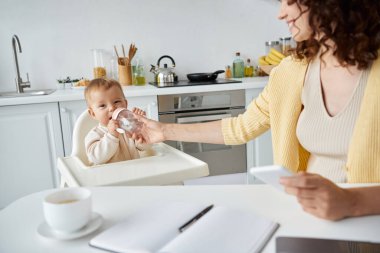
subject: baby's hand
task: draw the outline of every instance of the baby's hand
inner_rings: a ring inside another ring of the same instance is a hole
[[[110,119],[112,120],[109,120],[107,127],[110,134],[114,136],[115,137],[119,137],[119,133],[116,130],[119,126],[118,122],[116,120]]]
[[[146,116],[146,112],[145,111],[138,108],[133,108],[132,111],[133,113],[139,115]]]

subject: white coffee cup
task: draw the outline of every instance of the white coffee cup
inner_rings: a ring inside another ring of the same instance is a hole
[[[78,230],[85,226],[90,220],[92,212],[91,193],[88,189],[82,188],[68,188],[56,191],[46,196],[43,202],[43,208],[45,220],[48,225],[53,229],[58,232],[66,233],[70,233]]]

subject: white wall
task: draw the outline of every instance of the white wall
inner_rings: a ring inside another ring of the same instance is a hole
[[[156,62],[161,55],[168,54],[176,60],[176,72],[182,80],[188,72],[211,72],[231,64],[236,51],[240,51],[245,58],[249,57],[255,59],[264,53],[264,42],[289,34],[286,25],[276,19],[279,6],[278,0],[109,0],[0,0],[0,91],[14,90],[15,71],[11,43],[12,34],[16,34],[20,37],[23,53],[19,56],[22,78],[29,72],[33,88],[54,88],[57,78],[69,76],[92,78],[92,57],[90,48],[102,48],[108,50],[111,55],[113,45],[128,44],[134,42],[139,49],[139,55],[147,66]],[[148,79],[152,79],[152,74],[147,72]]]

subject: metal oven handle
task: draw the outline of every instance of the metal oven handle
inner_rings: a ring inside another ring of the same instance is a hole
[[[186,123],[198,122],[205,121],[205,120],[210,121],[219,120],[224,118],[228,118],[232,116],[231,114],[219,114],[217,115],[206,115],[190,117],[182,117],[177,118],[177,123],[181,124]]]

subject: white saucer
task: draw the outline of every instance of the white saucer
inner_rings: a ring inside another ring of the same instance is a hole
[[[97,213],[93,212],[92,215],[91,219],[87,225],[81,229],[72,233],[61,233],[52,229],[46,222],[41,223],[38,227],[37,231],[41,236],[52,239],[61,240],[69,240],[78,238],[89,234],[99,228],[103,222],[103,219],[101,215]]]

